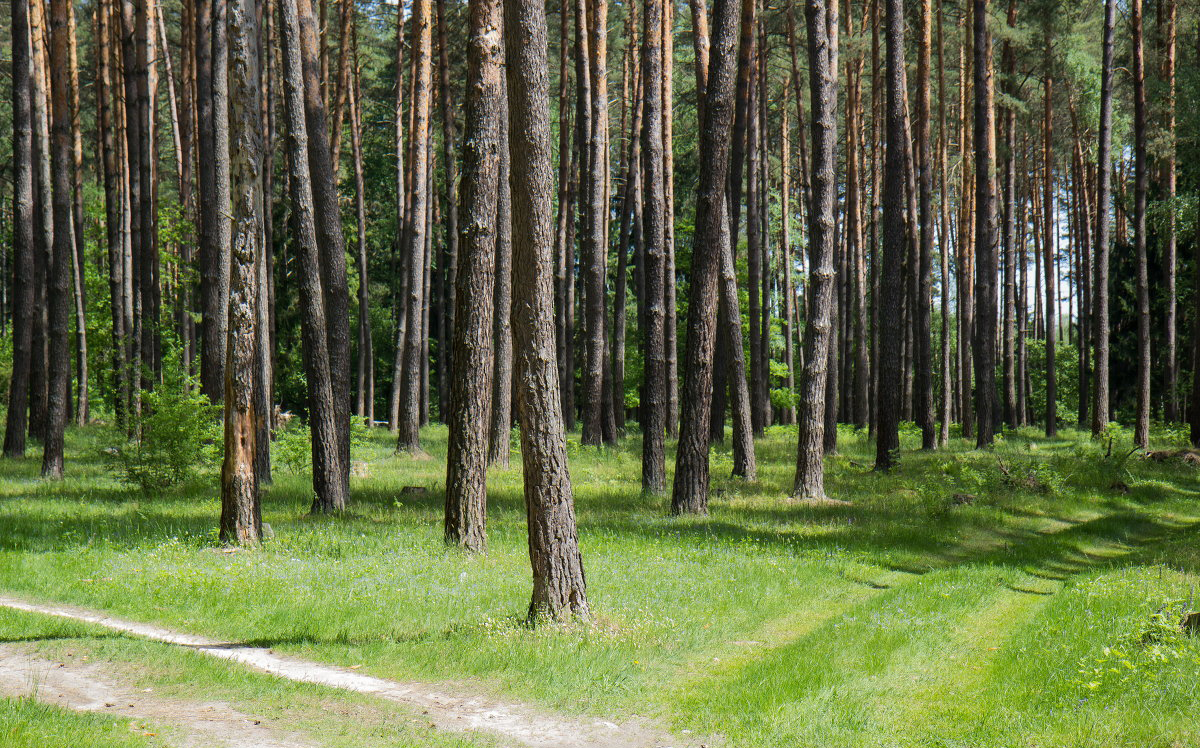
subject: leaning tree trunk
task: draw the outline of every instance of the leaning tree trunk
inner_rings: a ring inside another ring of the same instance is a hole
[[[256,448],[256,412],[253,401],[255,378],[255,333],[258,321],[256,263],[261,248],[258,214],[260,119],[257,48],[257,23],[252,0],[232,0],[227,12],[229,48],[230,166],[232,205],[230,287],[224,409],[225,419],[220,537],[223,544],[256,545],[261,537],[261,513],[254,459]]]
[[[486,549],[486,483],[488,432],[479,427],[490,418],[493,353],[492,335],[497,211],[500,178],[508,179],[500,170],[500,151],[508,148],[502,136],[501,118],[505,117],[503,75],[501,0],[470,0],[468,66],[462,180],[463,233],[459,248],[454,336],[453,378],[448,419],[448,447],[444,529],[446,541],[480,553]]]
[[[296,238],[298,288],[303,316],[301,321],[302,347],[309,399],[314,498],[312,508],[313,513],[337,512],[344,508],[348,497],[348,473],[338,444],[340,423],[348,414],[338,407],[334,391],[332,366],[329,352],[325,296],[320,268],[321,262],[309,157],[308,130],[305,113],[298,0],[279,0],[279,26],[283,68],[285,130],[288,134],[288,159],[292,206],[292,228]]]
[[[550,199],[553,188],[548,102],[549,98],[545,5],[539,0],[506,0],[504,18],[509,99],[509,141],[512,183],[522,186],[512,194],[513,234],[513,317],[517,405],[521,429],[524,485],[534,586],[529,612],[530,621],[588,615],[584,572],[578,543],[570,475],[568,471],[565,436],[559,406],[558,379],[554,358],[552,264],[553,232]]]
[[[34,234],[32,74],[28,0],[13,0],[11,5],[12,37],[12,96],[14,184],[13,219],[12,375],[10,381],[3,453],[5,457],[23,457],[25,453],[34,319],[34,253],[36,249]]]
[[[1109,309],[1108,296],[1109,274],[1109,251],[1111,196],[1112,100],[1114,39],[1116,0],[1106,0],[1101,74],[1100,113],[1097,159],[1097,195],[1094,261],[1093,302],[1093,324],[1095,365],[1093,399],[1092,433],[1097,436],[1108,424],[1110,416],[1109,347]]]
[[[680,431],[677,449],[671,511],[675,514],[707,514],[710,481],[709,456],[711,407],[713,396],[713,357],[716,345],[720,283],[728,233],[725,198],[734,103],[736,49],[739,9],[738,0],[717,0],[713,8],[711,45],[713,65],[704,69],[705,58],[697,56],[697,79],[706,81],[699,114],[700,169],[697,197],[696,220],[690,276]],[[693,3],[693,26],[704,11],[702,2]]]

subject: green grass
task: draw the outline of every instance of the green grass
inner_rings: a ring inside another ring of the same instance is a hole
[[[874,448],[866,435],[843,429],[839,454],[827,459],[827,489],[850,506],[797,504],[786,497],[794,469],[795,429],[773,427],[758,445],[760,482],[748,485],[731,478],[728,449],[714,453],[715,495],[709,518],[670,519],[664,498],[642,495],[636,436],[611,449],[582,448],[574,435],[569,449],[594,624],[530,629],[522,624],[530,585],[518,460],[490,475],[488,556],[471,558],[441,543],[445,431],[435,426],[422,432],[429,459],[393,456],[389,434],[376,432],[354,457],[369,464],[369,476],[352,480],[353,504],[344,518],[308,518],[309,479],[280,471],[264,496],[264,517],[276,534],[260,550],[223,553],[216,547],[217,493],[213,478],[150,497],[125,489],[104,473],[98,430],[69,433],[68,480],[55,485],[37,480],[37,459],[0,464],[0,590],[105,609],[119,615],[340,664],[385,677],[442,681],[563,711],[623,721],[634,715],[653,718],[676,730],[723,734],[729,746],[1166,746],[1200,744],[1197,641],[1178,636],[1148,640],[1157,609],[1187,600],[1200,572],[1200,495],[1195,467],[1131,458],[1121,466],[1079,432],[1048,441],[1032,430],[1009,435],[992,451],[980,452],[958,439],[943,453],[905,452],[900,466],[887,476],[870,471]],[[114,663],[149,661],[161,684],[195,677],[199,689],[266,704],[257,676],[165,647],[120,637],[55,638],[47,623],[13,613],[0,616],[0,641],[16,638],[46,649],[83,643]],[[371,702],[318,689],[309,698],[369,706]],[[34,715],[17,718],[37,728],[54,720]],[[407,485],[428,486],[428,494],[400,496]],[[342,727],[314,724],[315,734],[333,735]],[[907,451],[920,444],[906,433]]]

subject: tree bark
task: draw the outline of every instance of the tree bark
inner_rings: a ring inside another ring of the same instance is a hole
[[[1099,435],[1110,421],[1109,344],[1109,313],[1108,292],[1111,195],[1112,103],[1113,64],[1116,0],[1106,0],[1102,55],[1099,128],[1097,158],[1097,198],[1094,260],[1093,305],[1093,321],[1095,368],[1093,398],[1092,435]]]
[[[10,382],[3,453],[5,457],[16,458],[25,456],[33,336],[34,314],[34,255],[36,248],[34,231],[33,101],[33,75],[31,55],[29,5],[28,0],[11,0],[12,92],[14,187],[12,236],[13,250],[12,270],[13,274],[12,374]]]
[[[491,416],[488,445],[488,463],[508,466],[511,451],[513,368],[512,296],[513,292],[513,268],[510,157],[506,147],[499,154],[498,198],[495,215],[495,269],[492,339],[495,347],[491,399]],[[502,78],[501,83],[502,93],[499,129],[502,144],[508,142],[508,121],[506,87]]]
[[[409,269],[405,338],[397,343],[404,349],[401,377],[401,391],[397,451],[415,452],[421,450],[419,437],[423,333],[421,321],[425,303],[423,276],[428,200],[427,188],[429,168],[427,147],[430,113],[431,43],[431,13],[430,0],[415,0],[412,13],[414,48],[413,125],[409,137],[412,160],[412,195],[405,235],[407,242],[405,250]]]
[[[1134,237],[1136,260],[1137,368],[1137,402],[1133,444],[1144,449],[1148,447],[1149,441],[1151,381],[1150,305],[1148,279],[1146,207],[1148,184],[1147,158],[1145,68],[1143,45],[1143,0],[1131,0],[1130,11],[1132,31],[1132,55],[1134,102]]]
[[[719,297],[723,260],[728,251],[728,220],[725,207],[735,90],[737,35],[740,3],[736,0],[716,0],[713,8],[710,65],[705,71],[698,71],[697,78],[707,81],[700,116],[700,171],[696,199],[697,204],[690,279],[680,433],[676,456],[671,512],[675,514],[706,514],[708,509],[710,423],[713,393],[713,356],[716,345]],[[704,7],[698,2],[693,5],[693,20]],[[697,68],[704,64],[698,55]]]
[[[994,178],[995,139],[992,59],[992,43],[987,21],[989,0],[974,0],[974,124],[976,209],[975,248],[976,304],[974,338],[974,361],[976,385],[977,447],[992,445],[995,429],[995,383],[997,296],[996,201]]]
[[[348,473],[339,444],[339,428],[347,412],[339,409],[334,392],[333,371],[329,349],[328,322],[315,213],[316,203],[313,194],[308,125],[306,118],[299,0],[279,0],[279,29],[283,62],[282,73],[290,187],[292,195],[292,229],[296,237],[299,298],[303,315],[301,329],[306,379],[308,385],[314,496],[312,513],[341,512],[348,499]]]
[[[517,406],[521,428],[524,488],[529,528],[529,543],[534,586],[529,612],[530,621],[588,615],[584,572],[578,544],[572,493],[553,357],[552,288],[552,230],[550,198],[553,189],[548,105],[549,91],[544,4],[537,0],[506,0],[504,17],[509,103],[509,144],[512,165],[511,182],[523,187],[513,192],[513,317]]]
[[[1045,429],[1048,437],[1057,436],[1057,386],[1056,365],[1058,284],[1055,257],[1055,218],[1053,204],[1052,101],[1052,78],[1049,35],[1047,32],[1044,83],[1043,152],[1043,255],[1045,286],[1045,311],[1046,425]]]
[[[452,362],[451,346],[454,338],[453,330],[456,318],[456,278],[458,262],[458,158],[457,137],[452,94],[445,14],[446,0],[437,0],[437,22],[439,54],[440,101],[441,105],[443,162],[445,185],[443,216],[445,223],[441,263],[444,271],[444,291],[441,301],[442,316],[439,328],[439,411],[444,418],[448,411],[448,397],[452,388],[451,381],[454,377]]]
[[[229,48],[228,59],[231,193],[232,201],[230,286],[225,394],[224,458],[221,477],[222,497],[220,536],[222,543],[237,545],[256,545],[261,537],[261,514],[258,482],[254,467],[258,415],[252,401],[255,382],[255,334],[258,321],[256,263],[261,248],[258,215],[260,121],[256,15],[251,0],[232,0],[227,13]],[[285,5],[296,0],[283,0]]]
[[[502,150],[508,150],[501,121],[507,116],[504,108],[502,12],[500,0],[471,0],[469,7],[468,73],[461,189],[464,220],[457,278],[453,366],[456,373],[452,386],[448,424],[447,481],[444,530],[446,541],[480,553],[486,549],[486,480],[488,435],[478,426],[490,418],[493,364],[493,296],[500,179],[508,179],[500,170]]]

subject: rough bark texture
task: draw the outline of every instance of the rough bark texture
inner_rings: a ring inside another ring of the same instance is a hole
[[[228,152],[229,148],[227,78],[223,56],[219,59],[213,55],[218,39],[226,32],[214,17],[212,0],[196,0],[196,63],[197,115],[199,123],[198,160],[200,299],[202,315],[201,342],[201,390],[213,403],[220,402],[223,395],[229,288],[230,219],[227,207],[230,201]]]
[[[643,330],[644,376],[641,399],[642,451],[642,491],[659,492],[665,488],[665,434],[667,410],[664,309],[666,253],[665,248],[665,206],[662,116],[662,9],[660,0],[645,0],[642,55],[643,121],[643,225],[645,289],[645,326]]]
[[[920,7],[920,19],[917,72],[916,163],[917,168],[919,241],[916,260],[917,282],[917,297],[914,307],[915,377],[916,420],[922,432],[922,449],[929,450],[936,446],[935,418],[933,408],[932,315],[932,271],[934,231],[935,226],[932,206],[933,180],[933,160],[931,148],[930,121],[931,110],[930,63],[932,40],[932,13],[931,0],[922,0]]]
[[[12,376],[10,382],[3,453],[5,457],[21,457],[25,455],[34,315],[34,253],[36,249],[34,233],[34,180],[33,153],[32,76],[28,0],[11,0],[12,37],[12,95],[14,183],[13,207],[12,314]]]
[[[339,421],[348,414],[337,407],[333,386],[333,375],[328,347],[328,334],[323,279],[320,272],[320,254],[309,160],[308,131],[305,113],[298,0],[279,0],[279,27],[283,66],[284,110],[292,207],[292,229],[296,238],[298,285],[302,312],[301,329],[306,379],[308,384],[314,496],[312,512],[337,512],[344,508],[348,497],[348,469],[343,464],[338,442]]]
[[[551,191],[553,186],[548,105],[549,93],[545,8],[540,0],[506,0],[504,17],[509,102],[511,181],[523,187],[513,192],[513,317],[517,406],[521,428],[524,486],[534,587],[529,612],[530,621],[588,615],[584,572],[579,548],[554,359]]]
[[[414,49],[413,125],[409,138],[412,161],[412,195],[405,233],[407,244],[404,250],[409,268],[408,292],[405,301],[407,322],[404,339],[397,343],[403,347],[397,450],[411,452],[420,450],[419,430],[424,331],[421,322],[425,304],[423,275],[426,234],[428,230],[428,184],[429,162],[427,145],[430,113],[431,41],[431,0],[414,0],[412,14]]]
[[[997,308],[996,280],[997,276],[996,201],[994,174],[995,141],[991,35],[987,27],[989,0],[974,0],[974,94],[975,191],[976,195],[975,248],[976,300],[974,340],[974,361],[976,384],[977,446],[991,446],[994,437],[996,396],[995,379]]]
[[[903,4],[901,0],[886,0],[886,149],[883,178],[883,192],[882,271],[879,306],[880,332],[880,358],[878,368],[876,419],[876,470],[887,470],[893,465],[899,448],[898,424],[900,417],[900,344],[902,333],[901,311],[903,290],[903,268],[905,241],[904,198],[904,154],[901,145],[904,134],[904,115],[906,92],[903,84],[902,69],[904,62],[904,33]]]
[[[1150,306],[1148,276],[1146,207],[1148,183],[1147,156],[1147,127],[1144,53],[1143,46],[1143,0],[1131,0],[1130,10],[1132,31],[1132,56],[1134,99],[1134,239],[1136,259],[1137,367],[1137,401],[1134,434],[1134,444],[1145,449],[1149,444],[1151,353],[1150,330]]]
[[[1110,417],[1109,350],[1109,315],[1108,292],[1111,194],[1112,104],[1113,64],[1116,0],[1106,0],[1101,75],[1100,110],[1097,158],[1097,198],[1095,235],[1093,297],[1093,321],[1095,366],[1093,400],[1092,433],[1097,436],[1108,424]]]
[[[495,272],[492,338],[495,347],[491,397],[491,416],[487,449],[489,464],[508,465],[511,450],[513,367],[512,297],[513,271],[510,160],[508,149],[500,150],[498,192],[495,216]],[[506,99],[501,97],[500,141],[507,142],[508,122]]]
[[[495,278],[496,218],[499,192],[501,151],[508,148],[502,137],[502,120],[506,115],[503,103],[503,50],[500,0],[470,0],[469,11],[468,71],[461,191],[463,214],[462,237],[459,248],[454,336],[454,376],[450,398],[444,531],[446,541],[477,553],[486,550],[486,482],[488,434],[478,426],[490,419],[493,364],[493,290]]]
[[[69,73],[68,0],[52,0],[50,7],[52,132],[51,145],[53,192],[53,248],[47,283],[49,310],[49,350],[47,420],[43,449],[42,476],[56,479],[63,478],[63,453],[71,377],[69,316],[70,312],[72,262],[74,254],[74,239],[72,227],[71,156],[71,130],[69,100]]]
[[[709,466],[710,424],[713,394],[713,357],[716,345],[721,267],[728,239],[727,220],[724,208],[733,112],[736,69],[734,56],[739,12],[738,0],[717,0],[713,7],[711,59],[697,55],[698,78],[707,81],[700,116],[700,172],[697,193],[697,210],[690,279],[680,431],[677,449],[671,509],[674,514],[707,514],[710,477]],[[693,28],[704,28],[695,19],[704,12],[703,3],[698,1],[692,4]],[[708,59],[716,61],[710,68],[699,70]],[[698,48],[711,49],[697,41]]]
[[[835,214],[837,195],[836,162],[836,125],[838,58],[838,5],[822,0],[807,0],[806,9],[810,86],[812,157],[812,202],[810,219],[809,282],[806,297],[808,305],[804,338],[804,362],[800,396],[797,462],[793,493],[798,498],[821,499],[825,497],[823,464],[826,421],[825,417],[830,349],[837,344],[832,329],[835,278],[834,257],[836,249]]]
[[[258,213],[260,127],[256,16],[252,0],[233,0],[228,11],[231,186],[233,205],[227,355],[225,371],[225,452],[221,475],[222,497],[220,537],[223,544],[256,545],[261,537],[259,489],[254,467],[257,414],[252,400],[255,382],[255,332],[257,325],[257,293],[256,262],[261,240]]]

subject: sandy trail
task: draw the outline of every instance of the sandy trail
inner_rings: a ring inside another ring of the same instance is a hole
[[[0,607],[87,622],[135,636],[188,648],[206,655],[235,662],[291,681],[315,684],[370,695],[418,709],[425,719],[442,729],[457,731],[485,731],[533,748],[694,748],[702,745],[698,739],[680,740],[662,731],[636,724],[620,725],[611,721],[580,719],[547,715],[528,705],[457,693],[431,684],[387,680],[343,668],[276,654],[272,650],[213,640],[152,625],[115,618],[102,612],[64,605],[36,603],[0,594]]]
[[[100,712],[119,720],[145,720],[159,726],[174,728],[179,737],[172,743],[187,748],[315,748],[315,744],[278,731],[222,702],[193,702],[161,697],[149,689],[139,690],[125,687],[99,664],[79,661],[70,657],[62,662],[41,658],[13,645],[0,645],[0,696],[31,696],[46,703],[75,710]]]

